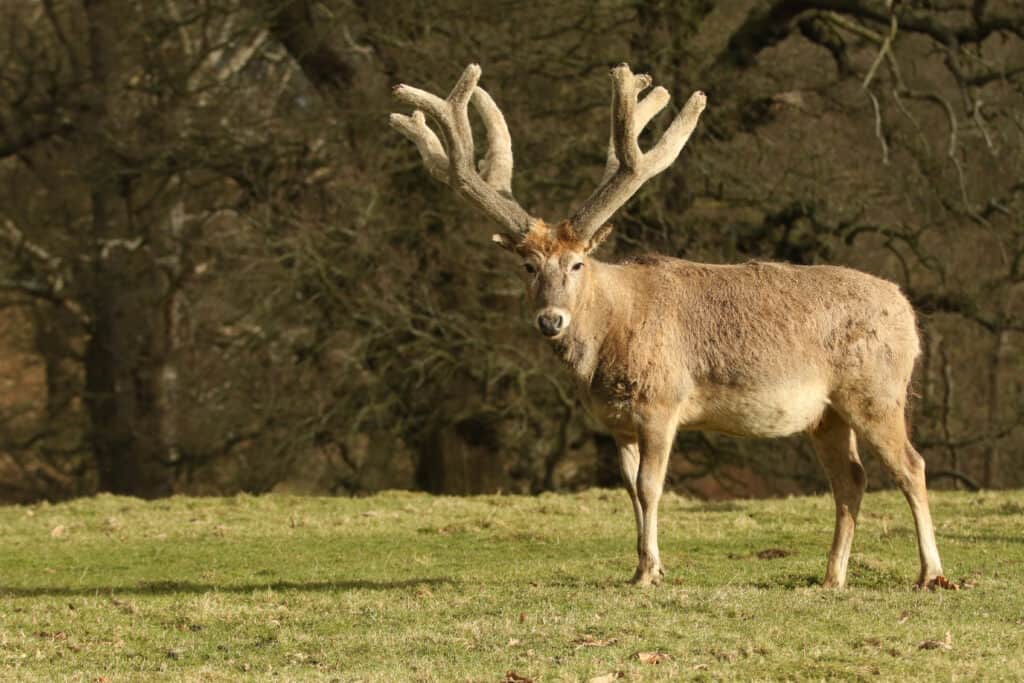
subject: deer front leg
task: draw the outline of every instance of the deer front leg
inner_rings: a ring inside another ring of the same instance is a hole
[[[639,467],[637,479],[638,497],[643,521],[639,552],[639,563],[633,578],[634,583],[645,586],[659,583],[664,574],[657,541],[658,525],[658,507],[664,484],[669,456],[675,432],[676,424],[674,419],[662,418],[644,424],[639,431]]]
[[[617,444],[619,448],[620,467],[625,486],[630,497],[635,517],[637,539],[636,546],[638,557],[642,555],[644,522],[643,521],[643,512],[640,504],[638,492],[638,476],[640,457],[637,441],[617,440]]]

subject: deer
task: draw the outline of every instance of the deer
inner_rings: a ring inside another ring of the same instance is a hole
[[[834,265],[799,265],[752,261],[741,264],[705,264],[664,256],[648,256],[613,264],[598,260],[593,254],[613,229],[608,219],[647,181],[673,164],[690,138],[707,103],[706,94],[695,90],[656,143],[642,152],[637,137],[671,99],[665,87],[653,87],[650,75],[633,73],[627,63],[611,68],[611,130],[604,174],[597,188],[568,219],[551,223],[527,213],[512,195],[513,154],[508,126],[493,98],[478,85],[482,69],[471,63],[445,98],[402,83],[392,89],[396,100],[415,109],[411,115],[391,113],[390,125],[416,145],[427,173],[473,204],[502,228],[491,240],[518,258],[535,327],[568,368],[582,404],[615,439],[622,475],[635,515],[637,566],[631,581],[642,586],[657,585],[665,575],[658,544],[658,510],[676,431],[703,430],[750,438],[776,438],[806,431],[829,481],[835,505],[835,526],[822,586],[844,588],[853,537],[867,480],[857,445],[863,441],[873,449],[908,502],[915,523],[920,565],[917,587],[950,587],[943,575],[926,489],[925,461],[909,441],[907,403],[910,379],[920,348],[914,309],[897,285],[864,272]],[[484,124],[488,148],[478,165],[468,110],[470,102]]]

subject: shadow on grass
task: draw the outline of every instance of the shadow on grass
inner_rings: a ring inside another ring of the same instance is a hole
[[[27,597],[58,597],[110,595],[141,595],[200,594],[209,592],[242,593],[266,590],[283,591],[321,592],[365,590],[376,591],[396,590],[412,588],[456,585],[458,581],[445,577],[432,577],[390,581],[355,580],[301,582],[297,581],[280,581],[252,582],[240,584],[225,584],[199,583],[187,581],[145,581],[134,585],[65,587],[61,586],[39,587],[0,586],[0,597],[6,598]]]
[[[688,512],[723,513],[743,511],[748,509],[743,505],[733,501],[705,501],[685,506],[683,509]]]
[[[1015,544],[1020,544],[1024,543],[1024,536],[1013,536],[994,534],[990,534],[982,532],[971,534],[964,534],[943,532],[938,532],[938,538],[940,553],[941,554],[943,540],[950,540],[962,542],[966,544],[976,544],[980,542]]]
[[[872,590],[887,591],[895,589],[900,589],[913,586],[911,572],[906,572],[893,568],[879,568],[867,567],[853,562],[848,570],[847,585],[862,590]],[[768,579],[752,582],[748,585],[755,588],[765,590],[775,589],[792,590],[811,587],[822,587],[822,576],[792,573]]]
[[[793,590],[799,588],[821,586],[822,582],[821,578],[815,575],[797,574],[789,574],[779,576],[766,581],[750,582],[750,586],[761,590],[780,589]]]

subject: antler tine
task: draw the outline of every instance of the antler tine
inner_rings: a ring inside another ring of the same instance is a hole
[[[638,96],[645,89],[651,85],[652,79],[646,74],[634,75],[626,64],[612,69],[611,74],[613,81],[612,110],[613,131],[620,131],[619,135],[613,135],[613,142],[620,165],[633,170],[643,157],[638,142],[639,131],[635,115]]]
[[[488,146],[486,156],[480,161],[480,169],[485,180],[501,193],[511,196],[511,184],[513,169],[513,159],[510,133],[505,118],[490,95],[478,85],[474,91],[471,101],[483,120],[487,134]]]
[[[463,178],[467,168],[475,170],[474,145],[468,110],[468,104],[481,74],[480,66],[472,63],[465,70],[447,98],[450,115],[449,123],[444,132],[450,137],[449,151],[453,178],[458,181]]]
[[[611,70],[613,84],[611,136],[605,173],[599,186],[570,220],[576,233],[583,239],[588,239],[649,179],[664,170],[677,158],[696,126],[700,116],[706,105],[706,96],[701,90],[694,93],[655,146],[645,154],[639,149],[638,136],[650,119],[667,104],[670,95],[661,87],[656,88],[638,103],[638,95],[652,83],[648,75],[634,75],[627,64],[621,64]]]
[[[649,93],[637,104],[634,116],[635,120],[635,129],[638,135],[642,132],[651,119],[665,107],[672,97],[665,88],[658,86]],[[619,162],[616,150],[615,117],[611,118],[611,132],[609,137],[608,154],[605,171],[599,184],[603,184],[619,169]]]
[[[394,97],[418,109],[410,116],[391,114],[389,124],[417,145],[428,172],[436,179],[450,186],[503,225],[514,235],[520,236],[528,232],[536,221],[511,197],[511,181],[513,166],[510,135],[504,117],[491,97],[477,85],[481,72],[479,65],[470,64],[446,99],[407,85],[399,85],[394,88]],[[488,150],[478,173],[475,164],[475,153],[468,111],[470,100],[481,116],[487,132]],[[424,112],[439,126],[445,141],[444,146],[426,122]]]
[[[391,126],[416,144],[428,173],[437,180],[447,184],[449,175],[449,161],[440,141],[426,123],[423,111],[417,110],[410,116],[394,113],[390,115],[389,120]]]

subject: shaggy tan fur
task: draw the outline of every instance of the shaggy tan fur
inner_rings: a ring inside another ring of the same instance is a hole
[[[549,227],[544,221],[536,221],[522,240],[516,247],[516,251],[521,254],[536,253],[552,253],[571,250],[578,247],[583,248],[579,239],[568,220]]]

